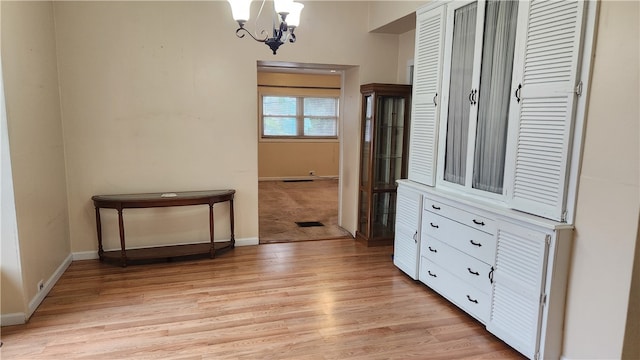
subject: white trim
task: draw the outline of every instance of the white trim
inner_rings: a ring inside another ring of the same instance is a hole
[[[435,1],[431,1],[422,7],[416,10],[416,15],[423,13],[435,8],[442,6],[443,6],[455,0],[433,0]]]
[[[30,318],[35,311],[60,278],[71,263],[73,257],[70,253],[63,261],[60,265],[54,272],[50,278],[44,283],[44,288],[37,293],[34,297],[29,303],[26,316],[26,319]]]
[[[73,252],[72,255],[72,260],[74,261],[91,260],[98,259],[98,252],[96,251],[84,251],[82,252]]]
[[[596,32],[600,3],[592,0],[586,2],[586,14],[583,37],[582,62],[580,71],[578,75],[578,81],[582,81],[584,90],[582,95],[577,98],[577,103],[575,113],[574,134],[572,147],[570,150],[570,165],[568,171],[568,175],[566,199],[567,199],[565,207],[567,214],[565,220],[569,225],[574,223],[577,204],[577,196],[582,160],[582,153],[586,131],[586,125],[587,109],[589,102],[591,86],[592,63],[595,56],[595,50]]]
[[[407,60],[406,69],[407,67],[406,79],[406,83],[412,85],[413,83],[413,75],[415,71],[415,69],[414,58]]]
[[[0,317],[0,325],[3,326],[19,325],[27,323],[26,322],[26,314],[21,312],[19,313],[2,314]]]
[[[236,239],[235,244],[235,246],[248,246],[259,245],[259,238],[255,237],[250,237],[252,238],[246,238]]]
[[[330,180],[339,179],[339,175],[330,175],[326,176],[299,176],[277,177],[259,177],[258,181],[274,181],[297,180]]]

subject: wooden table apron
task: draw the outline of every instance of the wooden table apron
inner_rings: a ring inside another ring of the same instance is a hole
[[[127,264],[127,254],[124,229],[123,214],[123,209],[166,207],[186,206],[197,205],[209,205],[209,218],[210,246],[208,251],[211,258],[215,257],[216,250],[214,244],[214,218],[213,205],[222,202],[229,202],[230,206],[230,226],[231,236],[227,246],[222,247],[219,249],[233,248],[235,244],[234,233],[234,213],[233,202],[235,190],[208,190],[204,191],[198,191],[167,193],[149,193],[133,194],[111,195],[99,195],[91,196],[95,207],[98,244],[98,254],[102,262],[105,257],[105,253],[102,242],[102,228],[100,214],[100,208],[116,209],[118,213],[119,234],[121,247],[120,256],[121,264],[124,268]]]

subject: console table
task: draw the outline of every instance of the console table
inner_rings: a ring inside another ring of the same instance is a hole
[[[185,256],[208,254],[212,259],[220,251],[233,248],[235,244],[234,231],[234,214],[233,201],[235,190],[206,190],[204,191],[195,191],[168,193],[152,193],[109,195],[98,195],[92,196],[95,208],[98,245],[98,254],[101,261],[119,261],[122,267],[126,267],[129,261],[139,260],[168,259]],[[209,205],[209,220],[210,242],[206,243],[140,248],[127,250],[126,246],[123,215],[123,209],[185,206],[192,205]],[[118,213],[119,233],[121,249],[112,251],[104,251],[102,241],[102,229],[100,215],[100,208],[115,209]],[[213,208],[214,204],[228,201],[230,205],[230,227],[231,235],[229,241],[214,243],[214,215]]]

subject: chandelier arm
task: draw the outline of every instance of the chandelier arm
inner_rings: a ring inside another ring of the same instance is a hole
[[[241,27],[236,30],[236,35],[238,38],[242,38],[245,36],[245,32],[247,34],[256,41],[259,42],[266,42],[268,38],[268,37],[266,34],[264,39],[260,39],[256,37],[249,31],[243,27]],[[261,33],[265,33],[264,29]],[[241,33],[241,31],[244,31],[244,33]]]

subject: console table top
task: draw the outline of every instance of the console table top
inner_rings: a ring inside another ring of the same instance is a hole
[[[95,195],[90,199],[101,201],[142,201],[146,200],[153,201],[166,198],[182,199],[203,198],[230,195],[235,193],[235,190],[231,189],[224,190],[207,190],[195,191],[173,192],[145,193],[125,194],[103,195]]]
[[[118,194],[110,195],[95,195],[91,197],[96,207],[105,208],[134,208],[157,207],[205,204],[232,200],[236,190],[231,189],[226,189],[224,190],[210,190],[156,193]]]

